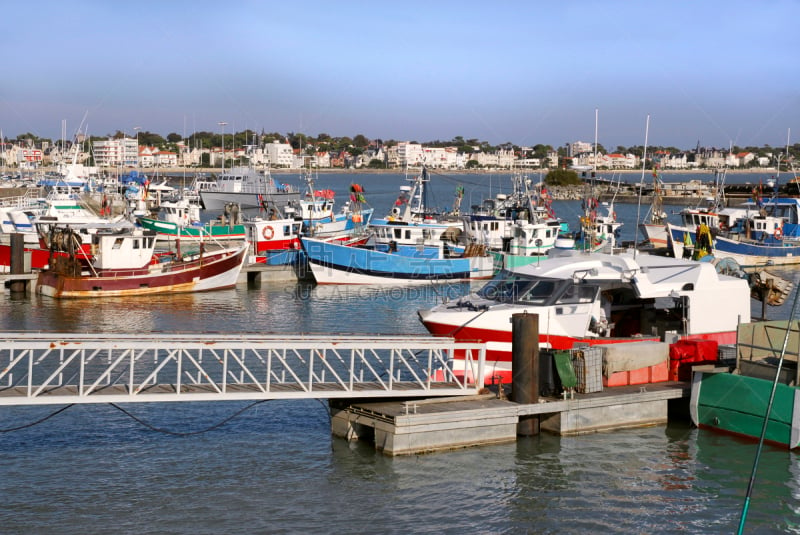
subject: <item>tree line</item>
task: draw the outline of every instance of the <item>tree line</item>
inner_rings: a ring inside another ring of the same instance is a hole
[[[397,146],[398,140],[370,139],[363,135],[337,137],[324,133],[313,136],[295,132],[281,133],[277,132],[267,133],[263,129],[260,133],[247,129],[242,131],[224,134],[224,147],[262,146],[274,141],[287,142],[295,149],[305,150],[311,153],[318,151],[323,152],[346,151],[357,157],[372,144],[384,147]],[[568,156],[568,144],[555,147],[548,144],[538,144],[524,148],[511,142],[494,145],[480,139],[457,136],[450,140],[410,141],[429,147],[455,147],[461,154],[490,153],[500,150],[511,150],[523,157],[543,159],[554,151],[561,157]],[[190,148],[206,149],[223,146],[223,132],[198,131],[185,138],[174,131],[164,137],[160,134],[144,130],[134,134],[119,131],[103,136],[90,136],[89,141],[137,137],[140,145],[156,147],[165,150],[177,151],[178,143],[182,141]],[[706,149],[735,153],[750,152],[758,157],[779,156],[783,159],[787,151],[786,147],[762,146],[735,146],[723,149]],[[5,142],[21,143],[39,147],[46,141],[52,147],[60,147],[62,141],[39,137],[31,133],[24,133],[13,138],[5,137]],[[688,153],[690,162],[695,151],[681,149],[674,146],[654,146],[647,146],[648,155],[663,152],[674,154]],[[618,145],[612,152],[623,154],[632,154],[641,158],[644,153],[644,145],[628,146]],[[789,158],[794,160],[800,157],[800,142],[788,147]],[[596,152],[600,154],[610,153],[602,144],[597,144]],[[72,147],[72,141],[66,141],[66,147]]]

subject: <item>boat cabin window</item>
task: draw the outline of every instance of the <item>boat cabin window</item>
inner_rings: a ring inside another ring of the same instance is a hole
[[[555,304],[567,304],[590,303],[594,301],[599,288],[595,286],[574,283],[568,285],[557,300]]]
[[[768,207],[768,214],[774,217],[781,218],[786,222],[794,224],[798,222],[795,216],[796,212],[793,205],[784,205],[776,204]]]
[[[477,292],[482,298],[503,302],[519,302],[537,305],[552,304],[553,298],[564,284],[572,284],[571,281],[561,281],[554,279],[536,279],[524,278],[507,271],[502,271]]]
[[[507,271],[501,271],[488,283],[478,290],[477,294],[483,298],[503,302],[513,302],[519,294],[521,290],[532,282],[528,279],[521,279],[519,276]]]
[[[120,249],[122,245],[123,241],[123,238],[116,238],[114,243],[113,245],[113,249]]]
[[[519,297],[519,301],[528,303],[546,305],[553,295],[554,295],[557,285],[556,281],[552,280],[541,279],[536,281],[525,288],[523,293]]]

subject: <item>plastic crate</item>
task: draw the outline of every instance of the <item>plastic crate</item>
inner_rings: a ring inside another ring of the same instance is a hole
[[[722,364],[728,366],[732,366],[736,364],[737,350],[736,345],[719,344],[718,349],[718,361]]]
[[[577,380],[576,389],[577,393],[589,393],[602,391],[603,387],[602,373],[603,359],[603,355],[602,348],[596,347],[589,347],[585,348],[572,350],[572,362]]]

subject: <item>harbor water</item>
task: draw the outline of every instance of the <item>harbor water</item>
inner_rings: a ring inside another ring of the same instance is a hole
[[[17,534],[160,533],[731,533],[737,529],[757,444],[693,428],[686,421],[674,420],[670,425],[569,437],[542,434],[512,443],[391,459],[376,452],[372,443],[349,443],[331,436],[327,406],[323,401],[290,401],[51,406],[0,408],[0,496],[0,532]],[[257,286],[200,294],[88,300],[57,300],[33,295],[0,297],[0,329],[4,331],[45,331],[85,333],[222,332],[425,334],[415,311],[469,292],[469,284],[417,288],[317,287],[308,283],[265,282]],[[800,533],[800,455],[766,445],[762,453],[745,533]],[[316,186],[344,194],[353,178],[360,180],[377,215],[387,213],[404,178],[399,175],[321,175]],[[625,224],[622,239],[633,239],[638,206],[621,204],[616,211]],[[567,201],[554,203],[557,215],[576,224],[580,203]],[[767,309],[770,319],[788,318],[792,298],[784,306]],[[446,184],[435,190],[449,209],[454,186]],[[485,183],[474,192],[473,205],[490,190]],[[800,270],[783,269],[780,273],[797,281]],[[760,315],[761,305],[753,302],[753,315]]]

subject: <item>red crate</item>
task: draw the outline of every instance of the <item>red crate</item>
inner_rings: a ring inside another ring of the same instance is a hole
[[[670,345],[670,353],[669,380],[678,381],[687,381],[691,380],[691,366],[703,364],[716,363],[718,359],[718,343],[714,340],[680,340]]]
[[[693,362],[715,362],[718,358],[718,342],[715,340],[680,340],[670,345],[670,361]]]
[[[603,387],[610,387],[645,384],[669,381],[669,364],[667,360],[660,364],[629,371],[624,371],[613,373],[609,378],[603,377]]]

